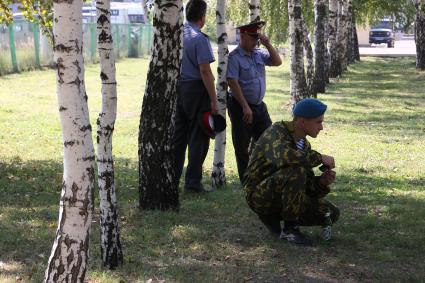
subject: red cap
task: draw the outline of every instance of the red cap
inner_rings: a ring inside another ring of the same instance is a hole
[[[237,27],[239,29],[240,33],[259,34],[261,31],[261,29],[265,24],[267,22],[263,21],[256,21],[258,22],[253,22],[248,24]]]

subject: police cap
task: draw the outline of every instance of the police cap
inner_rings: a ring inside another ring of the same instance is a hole
[[[264,21],[257,21],[244,25],[238,26],[237,29],[239,29],[240,33],[245,33],[254,36],[258,36],[261,32],[261,28],[267,23]]]

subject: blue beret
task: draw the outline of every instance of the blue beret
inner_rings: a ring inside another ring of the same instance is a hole
[[[298,117],[311,118],[315,118],[320,116],[323,115],[327,108],[327,105],[316,99],[311,98],[307,98],[298,102],[293,109],[293,115]]]

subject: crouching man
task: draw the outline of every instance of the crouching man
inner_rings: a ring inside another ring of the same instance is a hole
[[[280,239],[296,244],[305,245],[311,244],[311,240],[301,233],[299,226],[322,226],[322,237],[326,240],[331,239],[331,225],[339,219],[339,208],[323,198],[330,192],[330,186],[335,180],[335,162],[332,156],[325,155],[311,149],[311,144],[307,141],[306,136],[315,138],[323,128],[324,115],[327,106],[318,100],[308,98],[297,103],[293,110],[293,121],[287,122],[277,122],[267,129],[257,142],[251,155],[246,173],[244,187],[248,204],[264,224],[272,233],[280,235]],[[314,175],[313,168],[320,165],[322,173],[319,177]],[[281,224],[282,220],[284,225],[282,230]]]

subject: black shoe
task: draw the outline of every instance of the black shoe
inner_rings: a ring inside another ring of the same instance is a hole
[[[312,241],[305,236],[297,227],[293,227],[289,228],[284,228],[281,233],[280,235],[280,239],[285,240],[291,243],[299,245],[312,245]]]

